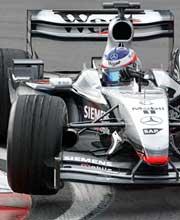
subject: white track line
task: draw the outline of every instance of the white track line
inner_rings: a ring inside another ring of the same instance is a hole
[[[108,186],[97,185],[78,183],[69,183],[72,188],[73,198],[73,203],[71,207],[61,216],[55,219],[56,220],[67,220],[72,219],[70,220],[75,220],[90,219],[85,217],[89,216],[93,217],[96,213],[97,215],[100,208],[101,210],[101,203],[108,203],[108,204],[104,204],[103,207],[106,206],[110,203],[110,199],[107,201],[104,200],[112,197],[112,192],[110,187]],[[97,209],[99,210],[95,211],[93,211]],[[91,213],[95,213],[93,214],[91,216]]]
[[[0,170],[0,193],[3,193],[12,192],[11,188],[10,188],[7,180],[7,176],[6,173]]]
[[[0,148],[0,159],[6,160],[7,156],[7,150],[4,148]]]
[[[6,173],[0,170],[0,193],[3,193],[12,192],[12,191],[9,186],[8,184],[7,177]],[[0,148],[0,159],[5,160],[6,160],[7,154],[7,150],[4,148]]]

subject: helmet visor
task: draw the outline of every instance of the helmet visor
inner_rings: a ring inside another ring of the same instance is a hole
[[[112,82],[119,82],[120,76],[120,72],[116,70],[110,70],[112,71],[108,71],[107,76],[109,81]]]
[[[107,70],[106,70],[104,78],[105,80],[106,85],[118,85],[120,81],[120,70],[114,69],[109,69]]]

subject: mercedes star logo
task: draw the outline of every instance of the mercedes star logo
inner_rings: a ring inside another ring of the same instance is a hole
[[[110,56],[110,60],[117,60],[118,58],[118,53],[112,53]]]
[[[162,123],[164,121],[160,118],[155,116],[148,116],[143,118],[139,121],[143,124],[150,125],[158,125]]]

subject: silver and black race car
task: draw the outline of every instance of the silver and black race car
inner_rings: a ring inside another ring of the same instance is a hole
[[[15,192],[34,194],[54,194],[63,186],[63,181],[76,181],[109,184],[170,184],[174,185],[180,183],[180,151],[178,141],[180,141],[179,135],[180,127],[180,57],[178,49],[174,50],[174,17],[170,10],[142,10],[139,3],[118,2],[103,4],[104,10],[29,10],[27,14],[27,46],[23,56],[15,57],[9,71],[9,95],[12,104],[10,113],[7,142],[7,166],[8,180],[11,187]],[[48,73],[44,71],[44,62],[37,58],[37,54],[32,45],[33,37],[42,37],[61,40],[98,41],[107,41],[105,52],[110,48],[124,45],[130,48],[133,41],[144,41],[159,38],[169,38],[169,61],[167,69],[150,69],[146,70],[129,68],[127,72],[127,79],[117,85],[105,85],[101,65],[102,57],[92,57],[91,68],[85,68],[81,71],[67,72],[62,71]]]

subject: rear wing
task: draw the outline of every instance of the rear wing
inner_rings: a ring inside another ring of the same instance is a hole
[[[27,26],[26,45],[26,49],[33,57],[32,38],[36,37],[40,37],[53,39],[65,41],[65,40],[94,41],[102,41],[107,40],[108,32],[108,27],[109,23],[114,17],[118,16],[118,11],[113,9],[104,9],[100,10],[27,10]],[[131,20],[133,25],[134,29],[133,41],[142,41],[151,39],[164,37],[169,38],[170,47],[169,48],[169,53],[171,57],[174,46],[174,16],[170,10],[153,10],[131,9],[125,9],[125,16]]]

